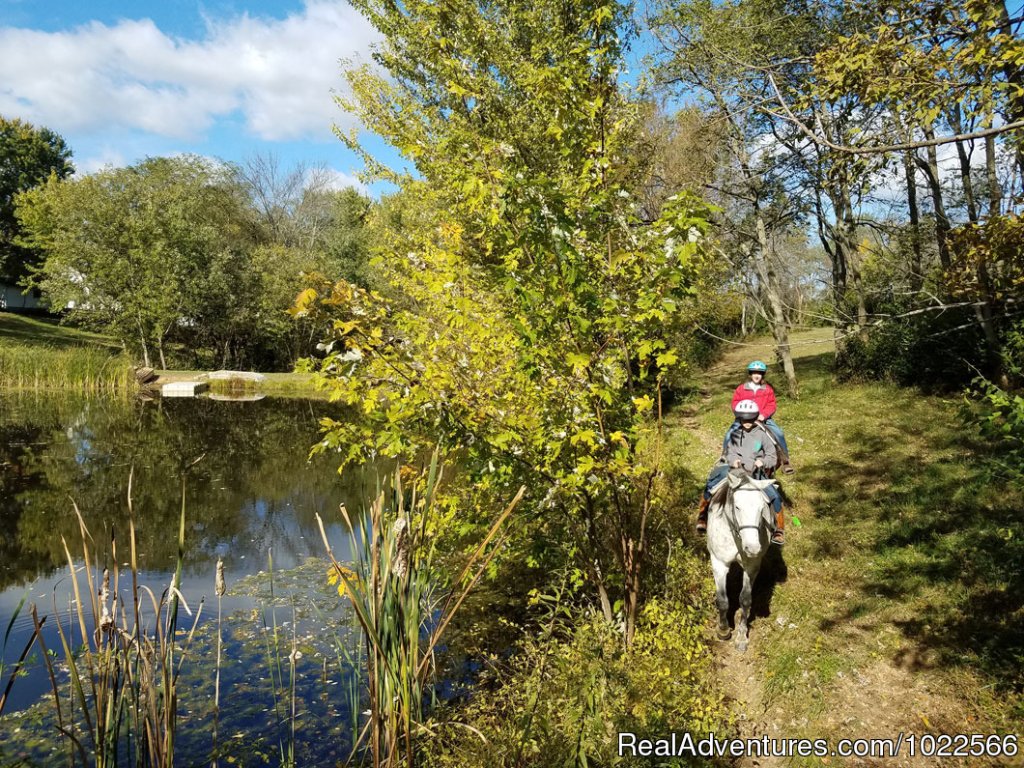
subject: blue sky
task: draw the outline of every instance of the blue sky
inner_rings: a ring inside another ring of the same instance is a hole
[[[77,171],[88,174],[107,165],[124,166],[147,157],[189,152],[241,163],[254,153],[274,153],[285,169],[299,162],[331,168],[337,186],[353,183],[362,163],[332,134],[332,123],[347,130],[354,122],[335,105],[331,92],[345,89],[339,60],[367,61],[377,33],[343,0],[89,0],[0,0],[0,114],[51,128],[63,136],[73,150]],[[365,144],[377,158],[398,165],[397,156],[374,137],[364,137]],[[631,79],[635,78],[645,49],[641,43],[631,51]]]
[[[286,167],[298,162],[328,165],[339,186],[351,183],[361,164],[332,133],[332,123],[348,129],[353,121],[334,104],[332,92],[344,90],[339,59],[366,61],[376,33],[347,3],[333,0],[139,0],[135,2],[46,0],[0,0],[0,114],[47,126],[62,135],[74,151],[74,161],[80,172],[90,172],[109,164],[122,166],[152,156],[191,152],[240,163],[254,153],[275,153]],[[376,155],[389,154],[371,143]]]

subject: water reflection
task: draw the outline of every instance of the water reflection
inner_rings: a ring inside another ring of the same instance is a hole
[[[219,554],[237,571],[243,560],[264,556],[270,547],[283,568],[298,562],[319,544],[315,513],[334,520],[339,500],[357,510],[376,482],[376,473],[353,471],[339,477],[330,456],[307,460],[308,449],[316,441],[318,422],[332,406],[321,402],[266,399],[254,402],[219,402],[202,399],[137,402],[110,400],[4,396],[0,404],[0,589],[23,585],[66,564],[60,537],[76,543],[80,537],[72,500],[77,503],[96,542],[108,542],[114,534],[126,544],[128,515],[126,501],[129,473],[134,467],[133,496],[141,565],[151,571],[168,571],[175,562],[183,473],[186,477],[187,536],[186,573],[210,573]]]
[[[183,594],[194,606],[203,595],[212,598],[215,562],[222,556],[232,583],[266,568],[272,551],[275,570],[289,569],[323,553],[316,513],[329,523],[328,533],[341,556],[347,555],[337,509],[339,501],[358,511],[376,487],[378,472],[373,468],[336,474],[337,460],[329,456],[307,459],[322,417],[342,415],[323,401],[265,399],[253,402],[228,402],[199,399],[144,402],[5,394],[0,399],[0,622],[5,628],[23,594],[39,605],[40,614],[68,614],[69,581],[63,539],[76,559],[81,558],[81,535],[72,500],[81,511],[102,567],[110,565],[111,538],[116,539],[121,566],[128,560],[127,488],[131,472],[141,579],[158,593],[168,584],[175,564],[184,477],[186,524]],[[22,709],[40,698],[50,686],[39,664],[27,677],[18,680],[7,712]],[[31,621],[26,610],[14,625],[5,655],[10,664],[31,636]],[[262,605],[249,594],[224,599],[225,614],[256,611]],[[322,569],[313,568],[295,592],[323,590]],[[235,643],[235,663],[244,658],[243,643]]]

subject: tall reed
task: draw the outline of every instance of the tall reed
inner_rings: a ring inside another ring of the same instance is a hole
[[[77,567],[67,542],[62,537],[74,600],[67,616],[69,626],[65,629],[54,599],[61,658],[70,675],[67,708],[65,713],[53,655],[47,651],[40,621],[33,606],[36,635],[49,674],[59,729],[65,739],[71,764],[76,755],[81,763],[99,768],[128,764],[143,768],[173,768],[177,719],[177,688],[179,677],[201,614],[202,601],[194,615],[179,590],[184,549],[185,517],[184,472],[178,536],[178,561],[175,575],[159,599],[149,587],[139,584],[134,512],[131,499],[132,475],[130,471],[128,496],[131,587],[127,599],[122,595],[116,538],[110,539],[110,567],[101,570],[98,553],[93,560],[92,539],[79,508],[73,503],[82,539],[82,568]],[[193,619],[177,654],[178,610],[182,607]],[[80,574],[84,574],[85,590],[80,582]]]
[[[24,648],[10,670],[5,662],[7,647],[12,631],[21,612],[25,605],[28,592],[22,596],[11,617],[5,630],[2,647],[0,647],[0,684],[2,684],[4,675],[8,675],[7,682],[0,694],[0,717],[2,715],[15,681],[35,642],[35,633],[30,637]]]
[[[369,525],[355,526],[343,504],[340,511],[348,527],[357,561],[355,571],[344,566],[335,558],[319,515],[318,522],[340,591],[349,596],[366,645],[366,680],[369,702],[369,718],[354,740],[353,755],[367,749],[375,768],[394,768],[403,762],[411,768],[415,763],[417,738],[430,731],[425,721],[433,702],[434,653],[448,625],[501,548],[496,535],[526,491],[524,486],[496,519],[447,592],[442,594],[445,582],[434,563],[436,538],[427,534],[442,472],[435,452],[420,494],[420,483],[415,481],[408,491],[403,486],[401,468],[397,469],[390,488],[381,489],[370,507]]]
[[[226,585],[224,564],[222,559],[218,558],[215,573],[215,594],[217,598],[217,631],[215,687],[213,733],[213,744],[211,768],[218,768],[219,746],[220,687],[223,639],[222,614],[222,598],[226,592]]]
[[[40,345],[5,344],[0,344],[0,388],[26,390],[73,389],[90,392],[128,392],[137,388],[132,362],[126,355],[89,347],[76,347],[58,348]]]
[[[263,623],[267,664],[270,675],[275,717],[277,721],[279,755],[282,768],[295,768],[296,688],[296,671],[297,649],[295,632],[296,628],[296,617],[293,605],[291,649],[285,658],[282,653],[282,638],[276,618],[273,555],[272,551],[268,551],[268,567],[271,609],[269,626],[266,610],[263,611]],[[284,681],[284,659],[287,660],[289,675],[287,690]],[[282,714],[282,707],[287,707],[287,715]]]

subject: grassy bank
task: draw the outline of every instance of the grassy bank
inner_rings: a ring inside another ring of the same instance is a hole
[[[130,392],[136,388],[132,361],[111,338],[102,335],[59,325],[58,321],[0,312],[0,388],[12,390],[75,390],[89,392]]]
[[[14,390],[74,390],[90,392],[128,392],[137,389],[132,362],[127,356],[96,347],[69,347],[60,348],[37,345],[0,343],[0,388]]]
[[[783,483],[802,526],[789,525],[787,544],[773,571],[760,584],[759,617],[752,629],[751,652],[744,661],[722,646],[722,679],[727,687],[733,679],[737,711],[768,733],[819,737],[891,736],[899,732],[992,733],[1020,729],[1024,683],[1024,527],[1018,511],[1024,506],[1024,490],[1002,475],[994,450],[961,417],[959,399],[944,399],[883,383],[842,384],[832,381],[833,352],[827,330],[798,335],[796,352],[802,395],[798,402],[780,396],[778,420],[786,431],[798,473]],[[672,441],[687,466],[700,478],[710,466],[729,421],[730,394],[749,358],[771,359],[769,347],[736,347],[702,380],[703,394],[673,414]],[[738,683],[729,675],[738,667],[752,678]]]
[[[134,361],[122,351],[120,345],[110,337],[76,328],[61,325],[55,319],[31,317],[0,311],[0,389],[36,390],[129,391],[137,388],[133,374]],[[210,391],[216,394],[235,395],[259,394],[278,397],[319,398],[325,396],[316,389],[312,373],[264,373],[265,381],[223,380],[210,382]],[[203,371],[169,370],[158,372],[158,384],[197,379]]]
[[[56,319],[32,317],[0,311],[0,345],[38,345],[58,349],[86,347],[116,352],[121,349],[120,345],[110,337],[84,330],[60,325]]]

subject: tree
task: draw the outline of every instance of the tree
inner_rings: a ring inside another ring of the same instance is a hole
[[[397,455],[435,439],[460,450],[478,489],[504,494],[524,481],[538,491],[532,503],[546,546],[563,552],[593,587],[606,618],[621,604],[626,642],[631,641],[642,595],[652,522],[663,512],[658,491],[661,383],[680,358],[666,340],[708,267],[702,243],[709,212],[700,201],[684,196],[667,201],[653,224],[638,215],[637,190],[648,175],[635,156],[641,111],[619,84],[627,8],[617,2],[434,3],[361,0],[355,4],[385,36],[376,58],[384,73],[365,68],[348,73],[354,98],[344,104],[370,129],[399,149],[418,175],[382,168],[365,153],[370,168],[399,183],[405,196],[402,225],[374,243],[389,284],[381,292],[365,291],[345,282],[308,291],[297,304],[297,315],[325,312],[330,321],[324,370],[332,396],[364,410],[366,422],[330,423],[323,445],[344,448],[348,462],[378,454]]]
[[[70,161],[72,152],[60,136],[46,127],[38,128],[17,118],[11,119],[0,116],[0,278],[16,283],[22,280],[42,260],[39,252],[19,244],[20,226],[15,214],[15,199],[17,195],[44,182],[52,175],[59,179],[67,178],[75,171]]]
[[[723,238],[738,272],[755,278],[744,281],[758,300],[762,298],[791,396],[798,395],[798,384],[789,343],[790,314],[785,306],[781,276],[785,269],[776,244],[782,234],[802,219],[807,205],[792,182],[795,175],[791,156],[775,150],[778,145],[773,123],[758,107],[764,103],[770,86],[761,73],[745,68],[744,61],[772,62],[791,53],[804,29],[804,18],[779,18],[778,2],[715,3],[708,0],[663,4],[654,22],[655,32],[667,51],[658,69],[658,78],[665,87],[686,86],[702,98],[707,121],[717,124],[723,146],[714,187],[722,208]],[[774,31],[770,36],[762,34],[767,27]]]
[[[287,313],[297,295],[307,284],[307,274],[346,279],[362,286],[370,284],[366,224],[371,205],[370,200],[354,188],[333,189],[327,167],[300,164],[285,169],[276,156],[257,154],[233,169],[237,182],[247,196],[255,225],[257,245],[252,254],[253,277],[258,283],[254,304],[249,307],[249,336],[253,357],[266,366],[292,368],[298,360],[315,352],[316,336],[311,324],[293,321]]]
[[[36,281],[56,306],[69,306],[73,318],[87,325],[100,326],[140,353],[148,366],[155,351],[166,368],[165,343],[176,335],[183,336],[199,332],[214,345],[225,344],[245,331],[238,314],[251,304],[251,280],[244,266],[253,237],[243,197],[225,169],[201,158],[187,157],[149,159],[129,168],[107,170],[76,180],[62,180],[53,175],[43,185],[20,194],[15,207],[23,234],[21,242],[46,256]]]

